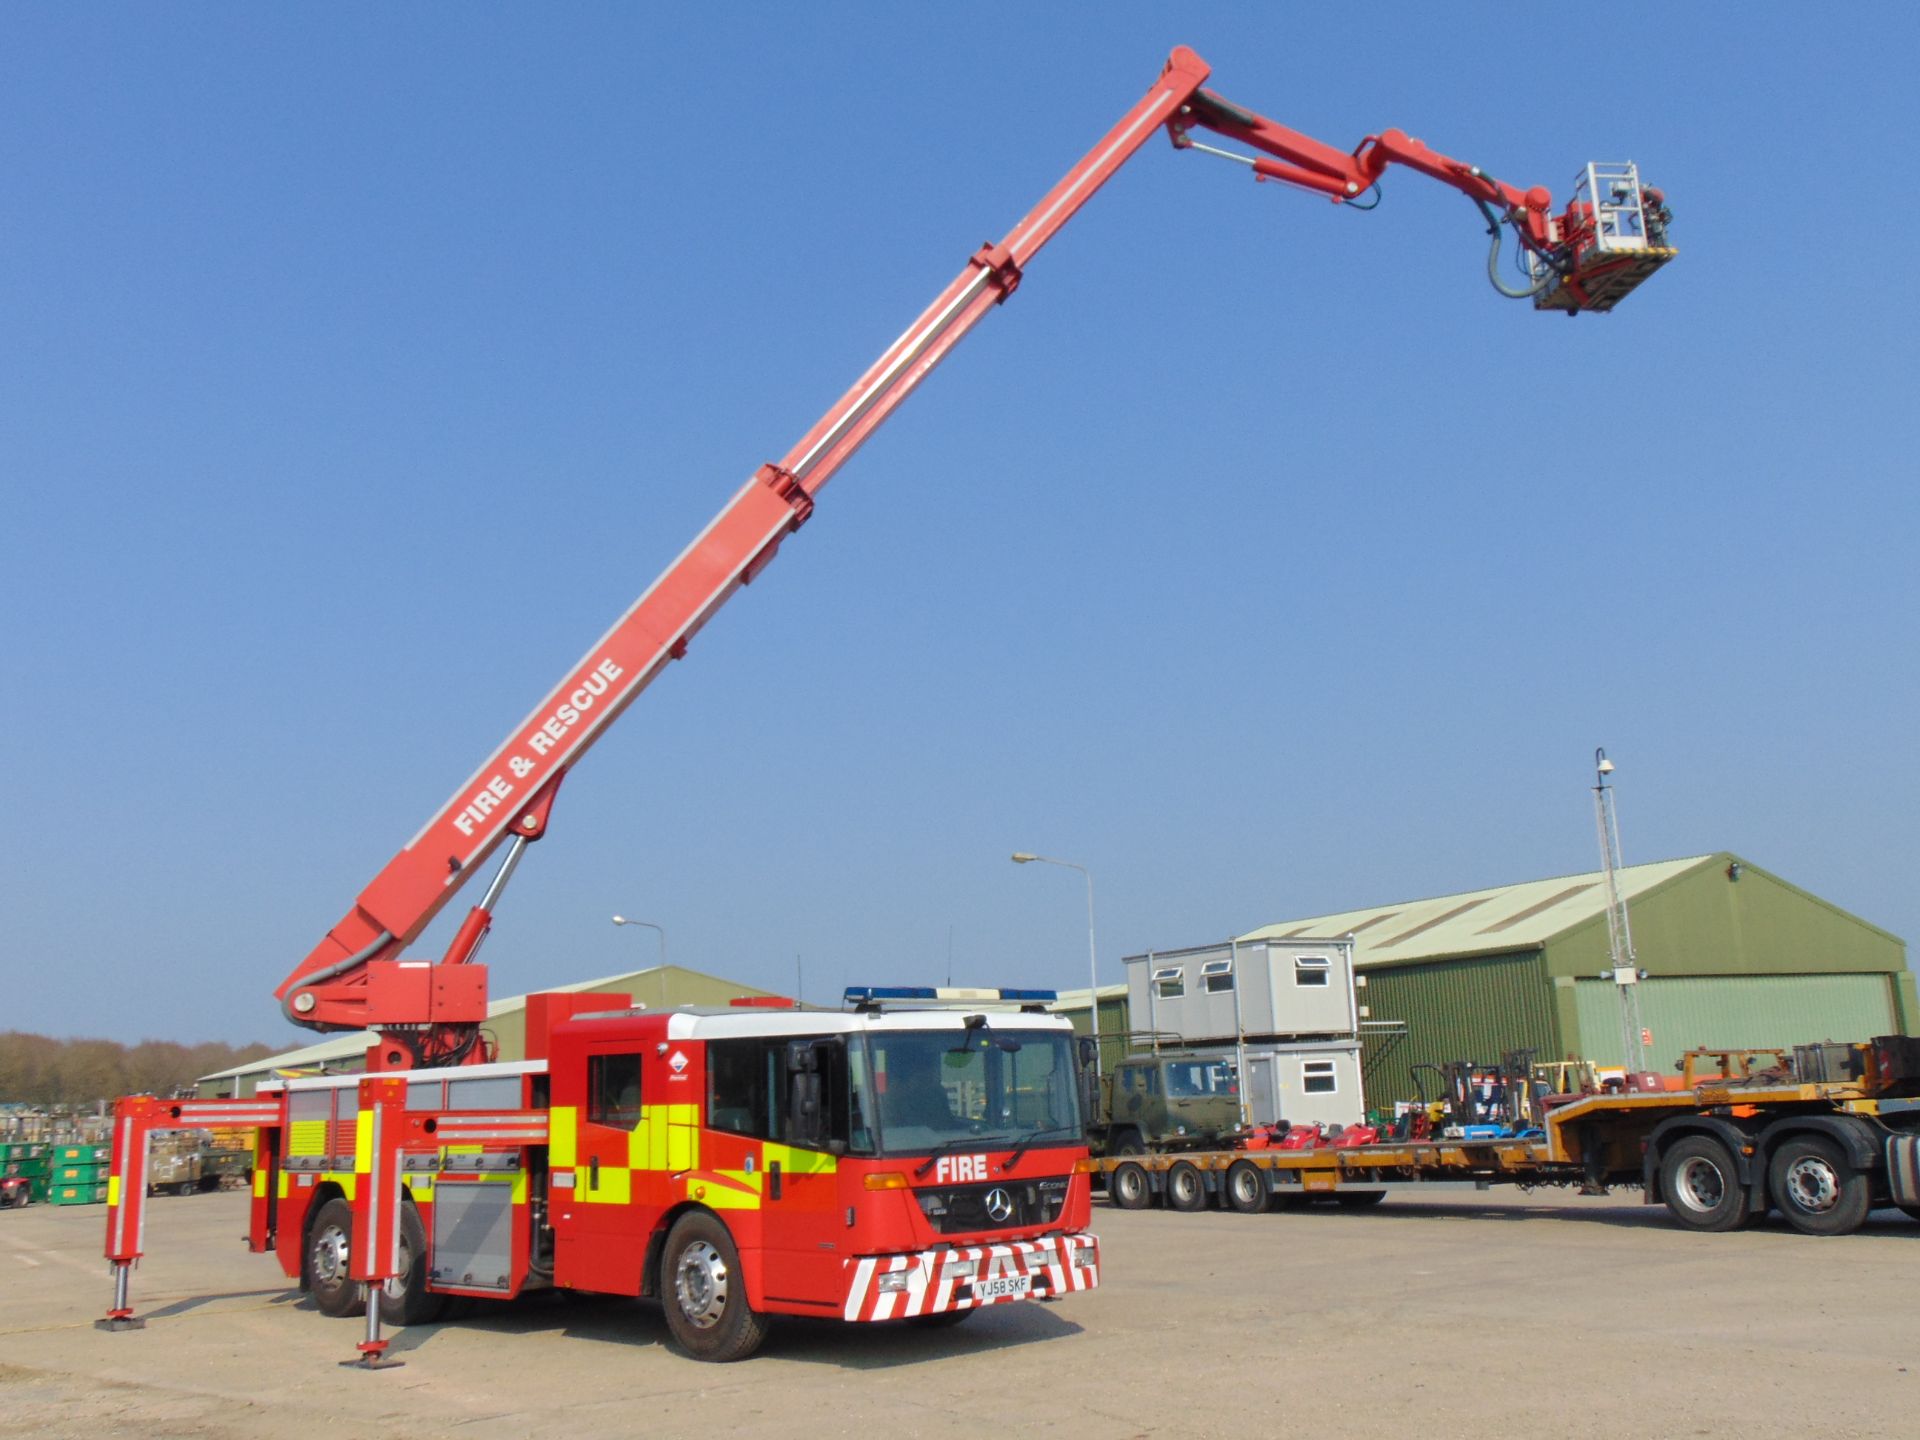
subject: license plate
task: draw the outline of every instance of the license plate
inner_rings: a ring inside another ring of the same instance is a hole
[[[1030,1292],[1032,1278],[1026,1274],[974,1281],[973,1289],[974,1297],[981,1302],[1015,1298],[1025,1298]]]

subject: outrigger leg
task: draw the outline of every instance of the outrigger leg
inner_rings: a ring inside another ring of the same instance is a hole
[[[113,1332],[145,1328],[146,1321],[133,1315],[130,1303],[130,1284],[131,1260],[117,1260],[112,1263],[114,1278],[114,1297],[112,1306],[105,1317],[93,1322],[95,1329]]]

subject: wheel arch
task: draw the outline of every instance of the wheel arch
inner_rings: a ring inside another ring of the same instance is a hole
[[[1814,1135],[1834,1139],[1840,1144],[1847,1159],[1860,1171],[1870,1173],[1880,1170],[1883,1157],[1883,1137],[1867,1122],[1855,1116],[1809,1114],[1784,1116],[1767,1125],[1758,1136],[1755,1161],[1762,1170],[1780,1144],[1797,1136]]]
[[[679,1219],[690,1213],[706,1214],[726,1229],[736,1248],[740,1248],[739,1238],[723,1216],[713,1208],[693,1200],[683,1200],[664,1211],[649,1237],[643,1262],[640,1293],[641,1297],[658,1297],[661,1261],[668,1236]],[[750,1294],[757,1288],[749,1284]]]

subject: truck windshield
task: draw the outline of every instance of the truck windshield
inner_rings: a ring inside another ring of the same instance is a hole
[[[1065,1032],[989,1025],[972,1031],[872,1032],[867,1037],[868,1061],[854,1083],[872,1086],[872,1102],[855,1107],[878,1123],[878,1149],[892,1155],[922,1154],[971,1141],[1008,1149],[1021,1143],[1076,1142],[1082,1135],[1070,1038]]]

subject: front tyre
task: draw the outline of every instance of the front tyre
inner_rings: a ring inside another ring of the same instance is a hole
[[[668,1327],[681,1348],[694,1359],[722,1364],[748,1357],[762,1345],[769,1328],[768,1318],[750,1309],[737,1250],[726,1227],[711,1213],[695,1210],[682,1216],[669,1233],[662,1258],[661,1298]]]
[[[316,1214],[308,1230],[305,1259],[309,1290],[320,1313],[334,1317],[344,1317],[363,1312],[358,1286],[349,1273],[353,1222],[352,1206],[346,1199],[336,1197],[327,1201]]]
[[[1769,1187],[1775,1205],[1793,1227],[1806,1234],[1827,1236],[1852,1233],[1864,1222],[1871,1207],[1870,1180],[1848,1161],[1837,1144],[1826,1137],[1800,1136],[1782,1142],[1769,1165]]]

